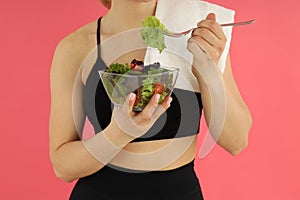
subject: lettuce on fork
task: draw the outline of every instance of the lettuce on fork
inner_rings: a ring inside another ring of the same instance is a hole
[[[166,27],[161,23],[159,19],[154,16],[148,16],[142,23],[142,28],[140,32],[141,34],[141,36],[145,44],[151,47],[156,48],[158,49],[160,53],[166,48],[164,35],[163,35],[162,31],[167,31]]]

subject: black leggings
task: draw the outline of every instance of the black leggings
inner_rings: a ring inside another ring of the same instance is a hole
[[[130,172],[122,170],[119,170],[106,166],[97,172],[89,176],[79,179],[72,192],[70,198],[72,200],[203,200],[202,193],[199,182],[194,170],[194,166],[193,162],[188,163],[188,164],[173,170],[163,171],[155,171],[142,173]]]

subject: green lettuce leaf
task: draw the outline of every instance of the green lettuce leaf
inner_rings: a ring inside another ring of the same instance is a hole
[[[141,36],[145,44],[151,47],[156,48],[158,49],[160,53],[166,48],[164,34],[163,36],[162,31],[167,31],[166,27],[161,23],[159,19],[154,16],[148,16],[142,23],[142,28],[140,32],[141,34]]]

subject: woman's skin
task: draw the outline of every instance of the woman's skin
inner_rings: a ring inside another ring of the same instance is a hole
[[[101,162],[94,157],[80,139],[78,133],[83,127],[85,116],[81,102],[82,92],[91,67],[80,67],[85,59],[97,46],[96,35],[97,21],[93,21],[62,39],[56,49],[51,69],[51,103],[49,131],[50,135],[50,156],[55,174],[63,180],[69,182],[94,173],[101,169],[106,163]],[[170,96],[159,107],[154,97],[142,113],[138,114],[131,111],[135,98],[133,94],[132,99],[128,98],[123,108],[114,110],[111,122],[101,133],[93,136],[94,140],[100,139],[101,134],[105,136],[120,149],[110,153],[115,156],[106,162],[126,168],[152,170],[160,166],[160,160],[166,159],[161,152],[148,157],[146,162],[129,162],[133,159],[123,149],[133,154],[142,153],[149,154],[169,144],[170,153],[186,147],[181,156],[168,154],[174,161],[166,165],[161,164],[160,170],[168,170],[177,168],[190,162],[195,158],[197,136],[192,136],[180,138],[129,143],[135,138],[140,136],[149,129],[156,119],[167,109],[172,105]],[[233,155],[237,155],[246,147],[248,136],[252,121],[250,113],[240,94],[232,74],[229,56],[228,57],[224,74],[220,74],[226,94],[227,109],[224,127],[217,142],[222,147]],[[103,18],[101,24],[101,40],[103,41],[116,34],[130,29],[139,28],[144,18],[155,13],[156,0],[112,0],[110,10]],[[195,44],[201,48],[200,50],[206,52],[214,63],[218,62],[223,51],[226,40],[221,27],[216,23],[214,14],[210,14],[203,20],[198,23],[198,29],[193,32],[192,39],[188,44],[188,48],[196,57],[200,52],[190,44]],[[209,124],[211,113],[209,87],[204,80],[195,64],[193,71],[199,83],[204,109],[205,119]],[[128,120],[132,120],[144,130],[135,135],[129,135],[120,128],[118,116],[128,116]],[[121,56],[115,62],[121,62],[135,58],[142,61],[146,50],[138,50]],[[74,85],[76,85],[76,99],[75,108],[79,114],[73,115],[72,101]]]

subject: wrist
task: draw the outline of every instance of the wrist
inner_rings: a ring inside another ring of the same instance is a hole
[[[199,83],[199,84],[208,86],[209,85],[213,84],[220,81],[223,82],[223,75],[220,70],[216,67],[208,67],[207,69],[199,68],[195,66],[192,67],[192,72],[193,74],[197,79]]]
[[[133,140],[135,139],[135,138],[127,134],[120,129],[115,126],[111,123],[102,131],[109,140],[116,145],[122,148],[123,147],[125,146]]]

